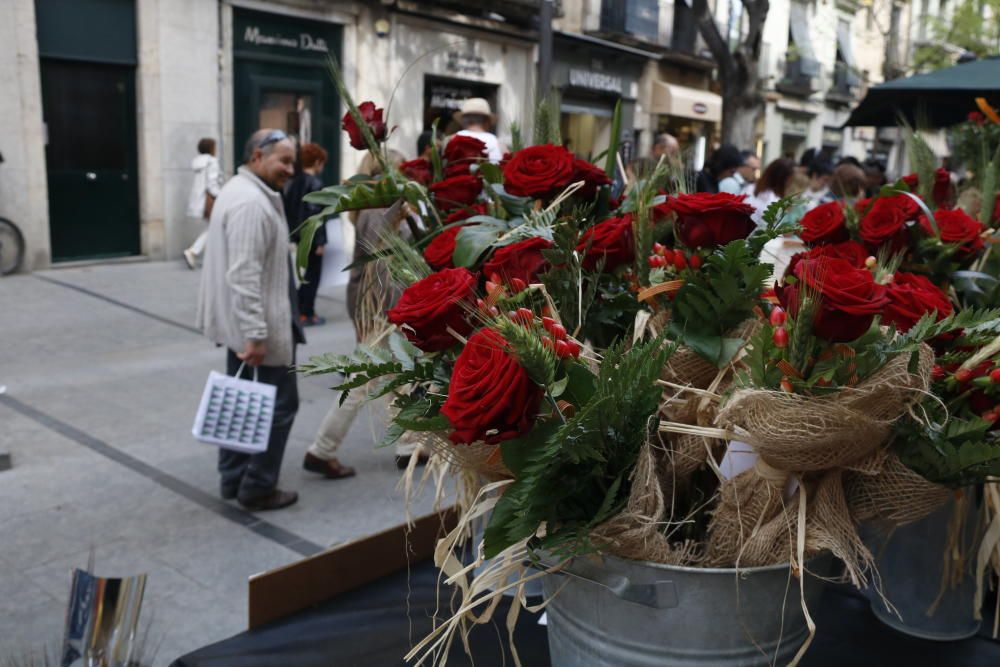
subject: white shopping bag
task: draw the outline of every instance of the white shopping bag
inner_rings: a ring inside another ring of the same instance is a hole
[[[254,381],[239,378],[245,365],[241,365],[235,377],[214,371],[209,374],[192,430],[194,437],[201,442],[245,453],[254,454],[266,451],[274,413],[276,393],[276,386],[257,381],[257,368],[254,369]]]
[[[353,260],[355,238],[354,227],[344,214],[326,221],[327,242],[322,259],[323,265],[320,282],[320,287],[331,287],[347,285],[350,273],[344,270]]]

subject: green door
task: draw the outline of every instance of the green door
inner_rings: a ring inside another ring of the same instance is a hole
[[[135,70],[134,66],[72,61],[45,58],[41,63],[42,100],[45,126],[50,230],[53,261],[60,261],[135,255],[140,251],[136,137]]]

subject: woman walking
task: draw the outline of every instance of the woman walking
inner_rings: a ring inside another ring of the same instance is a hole
[[[198,259],[204,252],[208,234],[207,224],[210,219],[214,203],[224,183],[219,163],[216,157],[216,141],[211,138],[202,138],[198,143],[198,155],[192,160],[191,167],[194,172],[194,181],[190,192],[187,213],[188,217],[199,219],[206,223],[206,227],[191,246],[183,251],[184,258],[187,265],[192,270],[196,268]]]
[[[323,188],[323,184],[319,176],[325,165],[328,155],[326,150],[314,143],[306,143],[301,146],[299,153],[301,171],[286,186],[284,196],[284,204],[286,215],[292,234],[292,241],[301,242],[296,230],[305,220],[321,211],[323,207],[303,201],[305,195]],[[326,320],[315,313],[315,303],[322,272],[323,256],[327,240],[325,224],[317,228],[312,240],[312,247],[303,280],[298,289],[298,302],[301,325],[312,326],[324,324]]]

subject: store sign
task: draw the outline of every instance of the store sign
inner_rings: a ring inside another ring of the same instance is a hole
[[[446,68],[450,73],[480,76],[485,76],[485,58],[473,53],[464,53],[456,51],[451,51],[446,54]]]
[[[329,49],[325,39],[306,32],[300,32],[297,36],[284,34],[276,32],[269,33],[262,31],[258,25],[246,25],[243,34],[243,41],[254,46],[281,47],[300,51],[328,53]]]
[[[708,107],[706,104],[699,102],[695,102],[692,106],[692,111],[697,114],[702,115],[706,114],[708,111]]]
[[[613,93],[622,94],[623,90],[622,77],[596,71],[581,69],[569,68],[569,82],[570,86],[574,87]]]

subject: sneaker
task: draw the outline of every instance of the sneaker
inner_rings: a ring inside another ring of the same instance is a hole
[[[310,317],[303,316],[302,321],[303,325],[308,327],[313,326],[318,326],[322,325],[326,323],[326,319],[322,317],[318,316],[314,316]]]
[[[238,501],[241,506],[250,511],[267,511],[281,509],[289,506],[297,502],[298,498],[297,492],[293,491],[286,491],[275,489],[271,494],[262,497],[247,501],[241,499]]]
[[[197,257],[193,251],[189,248],[184,250],[183,253],[184,259],[189,269],[194,270],[197,266]]]

